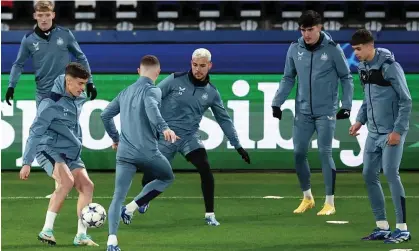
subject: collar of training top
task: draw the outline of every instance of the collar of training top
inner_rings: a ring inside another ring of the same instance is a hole
[[[189,70],[188,75],[191,82],[196,86],[202,86],[200,87],[207,85],[209,83],[210,79],[210,77],[208,73],[206,77],[203,81],[202,79],[202,81],[195,78],[192,73],[192,70]]]
[[[310,45],[304,42],[305,46],[308,49],[306,50],[312,51],[316,49],[322,42],[325,36],[322,32],[320,32],[320,36],[318,41],[314,44]]]
[[[38,26],[37,24],[35,28],[35,33],[40,37],[43,39],[48,40],[51,34],[51,31],[56,27],[56,23],[55,25],[54,21],[51,27],[51,28],[46,31],[42,31]]]

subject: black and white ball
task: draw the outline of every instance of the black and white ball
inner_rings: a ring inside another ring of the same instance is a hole
[[[105,224],[107,215],[104,207],[97,203],[91,203],[82,209],[81,215],[82,219],[82,223],[88,228],[99,228]]]

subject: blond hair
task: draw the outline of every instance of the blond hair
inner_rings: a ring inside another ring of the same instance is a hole
[[[52,1],[39,0],[35,2],[34,7],[34,11],[37,12],[45,12],[54,11],[54,5],[53,1]]]
[[[206,58],[210,63],[211,61],[211,55],[210,51],[204,48],[199,48],[194,51],[192,55],[192,59],[197,58]]]

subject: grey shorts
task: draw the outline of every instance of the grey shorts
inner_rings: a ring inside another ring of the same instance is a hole
[[[159,149],[162,154],[171,162],[177,152],[181,153],[184,156],[193,151],[200,148],[205,148],[201,139],[200,135],[197,133],[190,135],[181,135],[178,137],[182,138],[178,140],[174,143],[169,142],[164,140],[164,137],[159,139],[158,146]]]
[[[36,158],[41,167],[45,170],[48,175],[52,177],[53,172],[54,168],[56,162],[63,163],[65,163],[68,167],[70,171],[72,171],[78,168],[85,168],[85,163],[81,160],[80,156],[77,160],[72,160],[65,158],[66,157],[52,150],[48,149],[37,153]]]

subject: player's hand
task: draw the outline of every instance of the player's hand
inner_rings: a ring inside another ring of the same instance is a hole
[[[115,150],[117,150],[119,143],[120,142],[114,142],[112,145],[112,149]]]
[[[94,100],[95,99],[97,95],[97,91],[96,88],[93,83],[88,83],[86,87],[87,91],[87,97],[91,97],[90,100]]]
[[[339,120],[344,119],[348,119],[350,116],[350,110],[344,109],[340,109],[340,110],[336,115],[336,119]]]
[[[349,128],[349,134],[352,136],[358,136],[359,134],[358,132],[359,130],[362,126],[363,125],[359,122],[357,122]]]
[[[249,164],[250,164],[250,157],[247,152],[248,151],[246,151],[242,148],[238,148],[237,150],[240,155],[241,155],[243,160]]]
[[[400,134],[396,132],[390,132],[392,133],[388,134],[388,145],[395,146],[393,145],[398,145],[400,142]]]
[[[179,137],[175,134],[175,132],[170,129],[167,129],[163,132],[165,140],[171,142],[171,143],[175,143],[176,140],[181,138]]]
[[[29,165],[25,165],[21,168],[20,173],[20,179],[25,180],[27,180],[30,174],[31,168]]]
[[[273,113],[273,117],[278,118],[280,121],[282,117],[282,112],[280,108],[281,107],[273,106],[272,107]]]
[[[5,99],[8,105],[11,106],[11,102],[10,104],[9,100],[14,98],[14,89],[13,87],[9,87],[7,90],[6,94]]]

